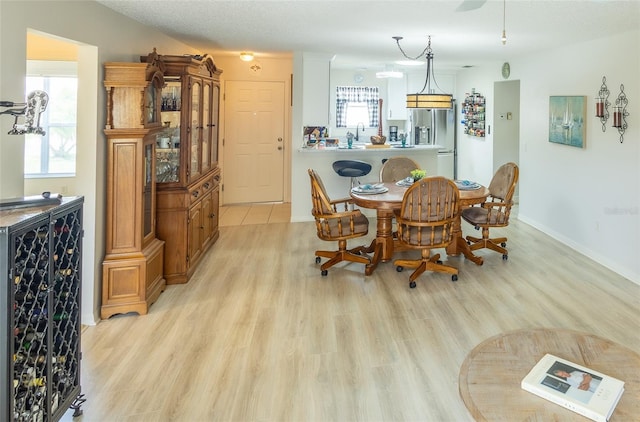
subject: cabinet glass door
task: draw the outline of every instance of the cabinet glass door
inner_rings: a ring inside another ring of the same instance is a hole
[[[211,114],[211,165],[216,166],[218,162],[218,143],[219,131],[218,127],[219,119],[219,103],[220,89],[218,84],[214,84],[212,90],[213,94],[212,99],[212,104],[213,110]]]
[[[189,181],[194,181],[201,175],[200,158],[200,143],[202,128],[202,123],[200,114],[201,98],[202,84],[200,80],[192,79],[191,88],[190,115],[189,137],[190,153],[190,165],[188,177]]]
[[[210,152],[211,148],[211,136],[212,132],[211,119],[211,82],[203,82],[203,96],[202,100],[203,104],[202,111],[202,139],[201,158],[202,172],[204,173],[211,168],[211,156]]]
[[[155,137],[149,142],[145,142],[143,151],[144,155],[143,196],[143,239],[147,239],[151,234],[154,238],[153,221],[155,213],[154,205],[155,197],[153,194],[153,173],[154,169],[153,162],[153,146],[152,142],[156,142]]]
[[[181,175],[180,161],[181,125],[182,85],[179,80],[170,80],[165,77],[166,85],[162,90],[161,105],[161,119],[164,129],[161,136],[158,136],[156,147],[156,163],[155,167],[157,183],[172,183],[179,182]]]

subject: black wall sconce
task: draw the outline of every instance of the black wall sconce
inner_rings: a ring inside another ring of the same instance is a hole
[[[606,123],[609,118],[609,109],[610,103],[608,100],[610,93],[606,84],[606,78],[604,75],[602,78],[602,84],[595,100],[596,102],[596,112],[595,116],[599,118],[602,125],[602,131],[605,132],[606,130]]]
[[[613,108],[613,127],[617,129],[620,134],[620,143],[622,143],[624,139],[624,134],[628,126],[627,123],[626,118],[630,114],[625,110],[628,104],[628,100],[624,91],[624,86],[622,83],[620,86],[620,92],[617,97],[615,101],[615,105]]]

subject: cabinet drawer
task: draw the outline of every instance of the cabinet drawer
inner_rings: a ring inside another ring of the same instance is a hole
[[[213,184],[213,188],[219,186],[221,180],[221,176],[220,169],[218,168],[216,168],[212,177]]]
[[[202,199],[207,192],[211,191],[214,187],[213,177],[207,177],[201,182],[189,189],[189,198],[191,206],[197,202]]]

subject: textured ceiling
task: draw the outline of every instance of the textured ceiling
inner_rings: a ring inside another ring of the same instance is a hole
[[[376,1],[354,0],[335,1],[307,0],[288,1],[266,0],[261,1],[179,0],[97,0],[102,4],[120,13],[159,30],[197,49],[210,54],[236,54],[244,50],[254,51],[257,57],[275,57],[303,51],[335,55],[334,66],[342,67],[378,69],[403,58],[391,36],[403,36],[402,45],[408,55],[417,56],[423,51],[430,34],[437,69],[458,69],[465,65],[476,66],[486,62],[509,60],[547,48],[567,46],[582,41],[637,29],[640,24],[640,2],[636,0],[621,1],[599,0],[489,0],[476,10],[457,11],[463,0],[432,0],[412,1],[398,0]],[[505,8],[507,45],[500,44]]]

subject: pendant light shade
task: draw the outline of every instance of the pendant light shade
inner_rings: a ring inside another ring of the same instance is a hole
[[[448,109],[452,108],[452,95],[448,94],[424,94],[419,93],[415,94],[407,94],[406,108],[411,108],[443,109]]]
[[[408,57],[400,45],[401,37],[394,37],[400,50],[405,57],[411,60],[417,60],[422,56],[426,57],[427,71],[425,83],[421,91],[417,93],[407,94],[406,107],[412,109],[451,109],[453,106],[452,94],[436,93],[431,88],[431,81],[433,80],[435,86],[439,88],[433,74],[433,53],[431,49],[431,37],[429,36],[428,45],[422,53],[416,57]]]

